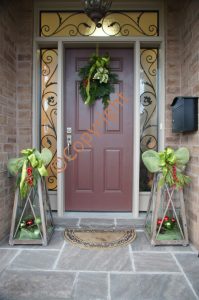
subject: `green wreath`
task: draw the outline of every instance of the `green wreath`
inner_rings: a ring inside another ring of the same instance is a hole
[[[109,66],[110,62],[110,58],[108,55],[100,57],[100,56],[94,54],[90,59],[88,64],[80,69],[79,74],[81,78],[80,87],[80,93],[85,104],[90,106],[94,104],[97,100],[101,99],[105,109],[109,104],[110,98],[110,94],[114,92],[114,85],[117,81],[117,75],[112,73]]]

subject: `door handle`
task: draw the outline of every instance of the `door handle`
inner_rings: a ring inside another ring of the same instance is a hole
[[[68,142],[67,145],[67,156],[70,157],[72,153],[71,152],[72,147],[71,143]]]
[[[70,158],[72,154],[72,129],[73,128],[69,127],[67,129],[67,156],[70,161]]]

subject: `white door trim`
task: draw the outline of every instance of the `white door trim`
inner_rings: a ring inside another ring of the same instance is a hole
[[[132,199],[133,209],[132,214],[133,212],[133,217],[136,218],[139,216],[139,185],[140,163],[140,42],[136,41],[135,45],[134,54],[134,105],[133,114],[134,112],[133,120],[134,126],[133,147],[133,192]]]

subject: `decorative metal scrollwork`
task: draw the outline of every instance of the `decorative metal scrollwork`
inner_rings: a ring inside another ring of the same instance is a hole
[[[158,63],[157,65],[158,55],[158,49],[141,49],[140,63],[141,65],[140,88],[141,93],[140,98],[140,120],[141,124],[140,129],[140,150],[141,154],[145,151],[150,149],[153,150],[157,150],[158,146],[157,133],[158,135],[157,116],[157,71]],[[141,160],[140,173],[141,173],[140,180],[140,187],[141,191],[145,191],[150,190],[150,183],[152,183],[152,179],[151,176],[143,165]]]
[[[118,12],[109,12],[101,21],[101,28],[97,27],[84,12],[41,12],[41,25],[40,32],[41,36],[47,37],[56,36],[158,36],[158,11],[145,11],[123,12]]]
[[[45,147],[50,149],[53,155],[52,162],[56,160],[57,150],[57,51],[54,49],[42,49],[41,52],[41,148]],[[49,174],[47,184],[49,190],[57,190],[57,176],[56,172],[54,168],[52,168],[52,164],[48,164],[47,169]]]

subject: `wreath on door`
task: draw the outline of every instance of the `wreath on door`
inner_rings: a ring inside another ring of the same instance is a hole
[[[110,99],[110,94],[114,92],[114,84],[117,83],[117,74],[112,73],[110,69],[110,55],[101,56],[94,54],[89,60],[88,64],[87,64],[79,70],[79,76],[81,77],[80,86],[80,93],[84,103],[90,106],[94,104],[97,100],[102,99],[102,101],[104,108],[108,107]]]

